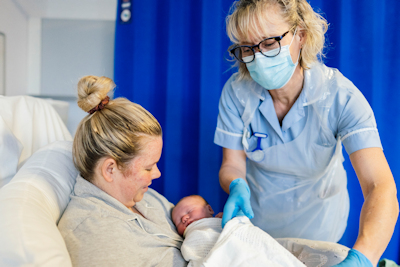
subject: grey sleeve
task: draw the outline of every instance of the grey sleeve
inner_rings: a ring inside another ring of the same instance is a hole
[[[125,222],[118,218],[95,218],[89,218],[84,221],[73,231],[64,236],[73,266],[101,266],[123,266],[163,266],[167,267],[171,266],[186,266],[187,264],[182,257],[179,248],[164,246],[161,242],[157,242],[157,237],[150,236],[140,228],[132,227],[129,222]],[[132,222],[133,226],[136,222]]]
[[[146,195],[146,200],[150,201],[152,205],[158,206],[158,208],[160,208],[164,210],[164,213],[168,215],[169,218],[171,213],[171,212],[174,206],[175,205],[170,202],[162,195],[153,189],[149,188],[149,190],[146,194],[152,198],[148,199]]]
[[[173,229],[177,234],[176,229],[171,217],[172,209],[174,208],[174,204],[173,204],[167,200],[164,196],[160,194],[156,191],[152,189],[149,189],[146,196],[146,200],[148,201],[155,207],[159,210],[164,212],[164,215],[172,230]],[[161,213],[160,216],[162,216]]]
[[[184,260],[179,250],[177,249],[173,250],[172,252],[172,250],[164,255],[163,256],[157,265],[154,266],[161,267],[186,267],[188,263]],[[139,264],[138,266],[146,266],[148,265],[143,265]]]

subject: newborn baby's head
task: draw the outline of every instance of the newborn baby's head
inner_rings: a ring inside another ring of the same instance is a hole
[[[176,227],[179,234],[182,235],[189,224],[200,219],[213,217],[214,212],[212,208],[205,199],[198,195],[192,195],[183,198],[179,201],[172,211],[172,219]]]

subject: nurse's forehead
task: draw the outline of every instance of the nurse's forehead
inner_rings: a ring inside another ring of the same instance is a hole
[[[284,19],[278,10],[267,10],[264,15],[256,20],[256,22],[248,25],[248,30],[241,35],[240,42],[243,43],[257,43],[266,38],[272,37],[279,36],[290,29],[291,25]]]

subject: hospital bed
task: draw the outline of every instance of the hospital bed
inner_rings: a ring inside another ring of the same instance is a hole
[[[72,138],[63,121],[49,102],[45,100],[26,96],[10,97],[0,97],[0,223],[0,266],[72,266],[66,246],[58,229],[57,224],[70,199],[69,195],[73,188],[78,173],[73,164],[72,157]],[[347,254],[348,248],[338,245],[332,248],[330,243],[296,239],[282,239],[278,241],[297,257],[323,249],[334,251],[339,258],[344,258]]]
[[[46,100],[27,96],[5,97],[0,96],[0,238],[0,266],[72,266],[65,244],[56,225],[69,200],[69,196],[75,182],[77,172],[72,162],[72,137],[61,118],[52,105],[53,103]]]

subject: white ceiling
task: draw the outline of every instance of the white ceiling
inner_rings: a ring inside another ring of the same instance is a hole
[[[41,18],[64,19],[78,19],[101,20],[115,20],[116,14],[117,0],[13,0],[17,6],[19,6],[27,16],[32,17]]]

